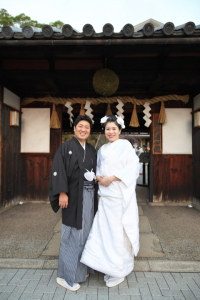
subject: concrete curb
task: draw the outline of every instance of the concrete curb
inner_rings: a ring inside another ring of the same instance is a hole
[[[196,272],[200,272],[200,261],[180,261],[158,260],[146,260],[140,261],[136,260],[135,262],[134,271],[159,272],[186,272],[191,273]],[[58,265],[58,261],[57,259],[53,260],[37,259],[28,259],[8,258],[0,258],[0,268],[25,269],[57,269]]]

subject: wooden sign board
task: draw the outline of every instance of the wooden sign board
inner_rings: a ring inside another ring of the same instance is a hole
[[[154,113],[152,117],[152,136],[153,134],[152,143],[152,153],[155,154],[162,154],[162,128],[161,124],[158,123],[159,113]]]

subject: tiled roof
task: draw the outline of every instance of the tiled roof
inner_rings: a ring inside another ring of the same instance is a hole
[[[5,25],[0,30],[0,40],[28,40],[32,39],[37,40],[44,40],[49,39],[53,40],[76,39],[78,40],[83,39],[102,39],[106,38],[115,39],[133,39],[144,38],[148,37],[161,38],[167,37],[171,38],[176,37],[200,37],[200,25],[195,25],[194,22],[188,22],[184,24],[175,27],[172,22],[168,22],[156,28],[152,22],[149,22],[141,27],[134,30],[134,26],[131,24],[126,24],[120,32],[116,33],[114,29],[113,25],[108,23],[103,26],[103,31],[99,33],[96,33],[92,25],[88,24],[83,26],[83,31],[79,32],[70,25],[66,24],[61,28],[63,29],[58,29],[49,25],[45,25],[41,28],[37,28],[26,25],[22,28]]]

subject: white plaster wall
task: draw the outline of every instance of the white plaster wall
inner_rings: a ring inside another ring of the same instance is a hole
[[[50,151],[50,108],[22,108],[21,123],[21,152],[24,153],[49,153]]]
[[[192,109],[188,108],[183,108],[179,109],[173,108],[169,108],[167,109],[166,110],[167,120],[168,122],[162,125],[162,150],[163,154],[192,154],[192,115],[191,113]]]
[[[4,98],[3,102],[8,105],[14,108],[15,109],[20,110],[20,97],[19,97],[13,93],[9,90],[5,88],[4,89]]]
[[[198,95],[194,97],[194,99],[193,106],[194,110],[200,109],[200,94],[198,94]]]

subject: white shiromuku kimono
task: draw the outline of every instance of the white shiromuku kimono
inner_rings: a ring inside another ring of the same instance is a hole
[[[98,209],[89,235],[81,258],[82,263],[96,270],[113,277],[120,278],[127,276],[134,269],[134,256],[136,256],[139,250],[139,223],[138,208],[136,200],[136,181],[139,175],[139,160],[132,146],[129,141],[123,139],[119,139],[115,141],[104,145],[99,149],[97,159],[97,175],[104,176],[109,176],[114,175],[122,181],[114,181],[107,187],[100,185],[98,193],[100,195]]]

